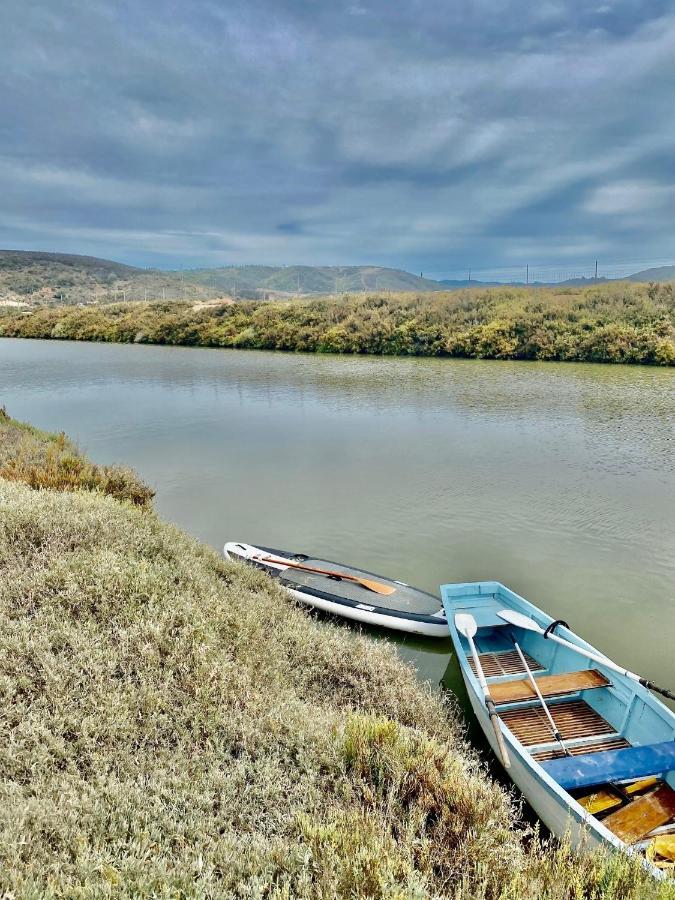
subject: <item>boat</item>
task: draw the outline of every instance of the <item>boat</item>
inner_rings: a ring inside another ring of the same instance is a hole
[[[448,638],[448,628],[443,608],[438,597],[398,581],[348,566],[308,555],[236,542],[227,542],[224,547],[224,556],[229,559],[240,560],[266,572],[277,580],[295,598],[305,604],[320,610],[358,622],[423,636]]]
[[[654,696],[652,690],[675,696],[617,665],[570,629],[500,583],[499,581],[441,585],[441,594],[452,639],[472,708],[491,746],[532,808],[552,833],[579,848],[603,846],[641,855],[644,863],[656,877],[673,876],[675,841],[675,714]]]

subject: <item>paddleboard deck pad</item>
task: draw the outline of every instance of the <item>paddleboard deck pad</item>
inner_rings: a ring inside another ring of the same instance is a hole
[[[224,547],[225,558],[243,561],[264,571],[279,581],[295,598],[308,605],[355,621],[420,635],[448,638],[448,626],[440,599],[432,594],[412,587],[407,584],[352,567],[303,554],[229,541]],[[385,596],[371,590],[359,583],[339,578],[340,574],[361,578],[394,588],[394,592]],[[292,563],[336,573],[335,577],[293,568]]]

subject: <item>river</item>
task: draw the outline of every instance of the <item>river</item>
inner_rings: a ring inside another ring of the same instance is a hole
[[[576,364],[353,357],[0,339],[0,401],[11,415],[50,430],[65,430],[94,461],[131,464],[155,489],[158,514],[219,549],[229,538],[284,548],[354,564],[435,591],[442,582],[497,579],[570,624],[594,644],[629,667],[670,687],[675,679],[675,370]],[[407,638],[371,631],[372,638],[392,640],[423,677],[463,694],[448,642]]]

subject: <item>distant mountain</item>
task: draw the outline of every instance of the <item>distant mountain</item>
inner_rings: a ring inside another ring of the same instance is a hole
[[[147,270],[93,257],[35,251],[0,250],[0,302],[32,305],[36,303],[68,304],[166,299],[192,299],[201,300],[231,297],[252,299],[369,291],[430,291],[442,289],[438,282],[422,278],[400,270],[371,266],[344,267],[278,266],[236,266],[178,271]]]
[[[590,286],[597,283],[606,283],[611,281],[656,282],[662,282],[675,281],[675,266],[664,266],[645,270],[616,279],[612,279],[601,276],[596,279],[592,276],[587,277],[583,276],[555,282],[535,281],[529,281],[529,287],[553,287]],[[515,281],[483,281],[472,279],[469,283],[468,279],[460,280],[443,279],[438,282],[449,290],[471,287],[494,287],[510,285],[521,287],[527,287],[526,282],[521,280]]]
[[[658,282],[675,281],[675,265],[671,265],[647,269],[626,277],[626,280],[641,282],[647,282],[651,281]]]
[[[187,270],[181,272],[144,269],[93,257],[36,251],[0,250],[0,303],[15,306],[45,304],[85,304],[118,301],[166,300],[267,299],[342,293],[373,292],[427,292],[459,289],[469,287],[495,287],[505,282],[468,280],[431,280],[402,270],[375,266],[233,266]],[[623,279],[638,282],[675,280],[675,265],[649,269],[627,276]],[[582,286],[594,283],[594,278],[579,278],[553,284],[537,282],[530,286]],[[524,287],[523,281],[509,283]]]
[[[503,286],[505,282],[489,281],[480,281],[472,279],[470,282],[468,279],[460,280],[443,279],[438,282],[438,283],[446,288],[451,290],[472,287],[490,287]],[[521,284],[521,282],[512,282],[515,284]]]
[[[65,270],[79,269],[87,271],[100,279],[104,279],[111,274],[122,275],[140,272],[143,270],[125,264],[89,256],[38,251],[6,250],[0,250],[0,271],[23,270],[31,267],[48,266]]]
[[[206,299],[212,294],[202,286],[186,284],[180,274],[137,268],[109,260],[79,255],[30,251],[0,250],[0,301],[14,305],[95,303],[119,300],[136,301],[147,299]]]
[[[185,273],[186,279],[240,296],[288,295],[305,294],[329,294],[350,292],[381,291],[403,292],[408,291],[433,291],[442,289],[437,281],[417,276],[402,270],[373,266],[318,267],[312,266],[262,266],[248,265],[244,266],[193,270]]]

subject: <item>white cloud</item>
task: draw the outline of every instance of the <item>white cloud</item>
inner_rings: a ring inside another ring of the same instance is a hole
[[[664,185],[646,180],[634,180],[632,181],[617,181],[594,189],[585,204],[585,208],[591,213],[608,216],[637,213],[667,207],[672,209],[672,205],[675,200],[675,185]]]
[[[671,107],[675,68],[675,16],[658,16],[658,3],[644,2],[639,14],[628,0],[597,8],[561,1],[525,8],[511,0],[478,0],[470,9],[458,4],[442,11],[417,1],[357,3],[368,14],[354,15],[340,5],[253,0],[245,4],[200,0],[184,5],[148,0],[148,9],[101,0],[81,5],[72,0],[5,0],[2,16],[10,25],[0,36],[3,74],[11,84],[0,96],[3,156],[0,160],[0,244],[29,233],[34,243],[59,249],[59,238],[118,256],[157,252],[196,261],[229,251],[239,261],[373,262],[441,270],[452,257],[497,264],[526,255],[533,261],[565,259],[592,243],[618,258],[626,253],[663,254],[672,229],[675,123]],[[10,223],[18,219],[28,224],[15,234]]]

